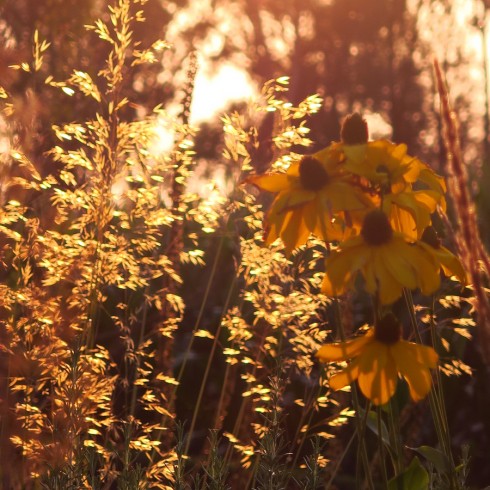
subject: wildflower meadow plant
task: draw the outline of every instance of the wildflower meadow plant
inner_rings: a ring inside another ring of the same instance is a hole
[[[454,345],[471,339],[472,307],[482,319],[488,302],[484,275],[475,261],[488,258],[475,231],[476,223],[466,187],[458,189],[456,246],[463,260],[451,251],[455,243],[443,239],[453,220],[446,190],[457,187],[459,158],[453,158],[449,184],[427,164],[409,154],[406,144],[370,138],[367,121],[357,112],[347,116],[342,123],[339,140],[321,149],[312,138],[307,122],[324,107],[318,94],[290,103],[288,76],[267,81],[255,99],[218,119],[216,157],[199,149],[200,130],[189,118],[199,62],[198,49],[190,45],[178,73],[168,73],[164,58],[178,53],[165,39],[140,40],[152,3],[145,0],[114,0],[106,11],[103,2],[95,2],[85,11],[80,64],[51,72],[61,46],[46,41],[37,29],[32,34],[32,50],[23,50],[0,88],[2,147],[0,162],[0,487],[7,489],[194,489],[198,490],[359,488],[416,489],[464,489],[468,470],[468,452],[454,452],[445,404],[443,375],[471,374]],[[438,71],[450,152],[460,157],[448,99]],[[224,183],[198,176],[199,165],[208,173],[221,165]],[[151,80],[158,94],[174,94],[164,103],[144,95]],[[176,87],[159,86],[158,63],[166,76]],[[265,153],[270,161],[266,173],[257,163]],[[26,115],[27,101],[34,109],[45,105],[45,111]],[[30,84],[24,95],[15,88],[19,80]],[[168,144],[157,150],[163,132]]]
[[[360,402],[353,383],[357,381],[361,392],[370,404],[389,407],[388,411],[393,417],[393,400],[400,378],[407,383],[411,399],[417,403],[430,393],[432,384],[431,369],[437,368],[439,357],[433,346],[423,345],[412,297],[414,290],[427,297],[433,297],[441,287],[441,273],[458,280],[463,288],[468,277],[460,260],[441,244],[433,227],[431,215],[437,210],[443,214],[446,208],[444,179],[418,159],[407,154],[407,146],[384,140],[368,141],[368,123],[356,112],[343,121],[340,141],[314,154],[302,156],[284,173],[273,173],[248,179],[262,190],[277,193],[266,220],[266,244],[281,238],[288,253],[294,248],[305,244],[311,234],[326,242],[327,254],[321,292],[330,297],[341,297],[350,291],[365,289],[371,297],[373,326],[355,339],[323,345],[315,355],[323,363],[349,363],[346,367],[332,375],[328,382],[331,389],[339,390],[352,385],[354,406],[359,416]],[[394,309],[401,297],[405,298],[416,342],[403,340],[404,328]],[[441,410],[432,403],[433,413],[441,433],[447,434],[447,424],[435,410]],[[447,485],[455,489],[457,468],[447,466]],[[416,472],[424,473],[417,463],[406,470],[405,477]],[[387,485],[400,480],[400,467],[395,467],[397,475]],[[378,412],[378,434],[381,440],[381,413]],[[345,336],[340,323],[340,336]],[[365,463],[365,472],[371,472]]]

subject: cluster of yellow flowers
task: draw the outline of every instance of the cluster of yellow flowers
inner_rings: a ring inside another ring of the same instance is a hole
[[[299,161],[292,163],[286,172],[252,176],[248,181],[263,190],[277,194],[267,215],[265,242],[270,244],[280,237],[288,254],[305,243],[311,234],[325,241],[329,247],[333,241],[338,247],[328,255],[322,292],[330,296],[338,296],[353,288],[357,275],[362,274],[365,288],[373,297],[376,310],[374,326],[363,336],[351,341],[323,346],[316,355],[323,362],[354,359],[345,370],[330,379],[332,389],[340,389],[357,379],[362,393],[376,405],[386,404],[395,392],[399,374],[407,380],[412,400],[420,400],[429,392],[431,385],[430,368],[437,366],[438,356],[431,347],[411,343],[401,339],[401,325],[388,307],[402,295],[403,289],[419,289],[424,296],[435,293],[440,285],[440,273],[456,276],[461,283],[465,283],[466,275],[460,260],[441,244],[431,224],[431,215],[439,207],[444,210],[446,205],[444,196],[446,189],[444,179],[417,158],[408,155],[406,144],[397,145],[387,140],[368,141],[368,123],[358,114],[351,114],[343,123],[340,141],[314,154],[303,156]]]

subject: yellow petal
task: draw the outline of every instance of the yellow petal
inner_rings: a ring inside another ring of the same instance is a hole
[[[397,373],[396,366],[393,359],[389,356],[387,345],[375,341],[367,345],[359,359],[359,371],[358,382],[362,393],[376,405],[382,405],[388,402],[395,392],[397,381]]]
[[[357,235],[345,241],[340,244],[341,250],[346,250],[352,248],[367,248],[364,241],[363,237],[361,235]]]
[[[467,282],[467,274],[460,260],[446,248],[442,246],[435,248],[421,241],[420,246],[422,247],[435,257],[440,264],[443,270],[445,275],[450,276],[455,275],[464,286]]]
[[[324,200],[318,193],[315,200],[305,206],[305,221],[310,231],[316,236],[327,242],[338,241],[342,239],[344,235],[344,231],[342,226],[336,222],[332,222],[332,215]]]
[[[409,387],[411,397],[414,401],[418,401],[424,398],[430,390],[432,381],[429,369],[423,365],[414,360],[411,355],[410,350],[405,349],[403,343],[399,342],[391,347],[391,352],[396,361],[398,369],[407,382]]]
[[[421,161],[413,157],[409,157],[407,154],[405,163],[406,165],[406,170],[403,176],[404,180],[409,183],[413,183],[419,178],[421,166],[419,165],[422,164],[423,165]],[[406,146],[405,151],[406,153]]]
[[[337,181],[338,182],[333,182],[320,191],[318,192],[328,201],[330,209],[334,212],[342,211],[359,210],[370,207],[371,203],[367,197],[347,182]]]
[[[347,368],[340,372],[334,375],[329,379],[329,384],[332,390],[338,390],[354,382],[358,378],[359,372],[359,364],[357,360],[354,360]]]
[[[366,250],[362,245],[347,248],[338,252],[334,252],[326,261],[326,268],[324,280],[322,284],[322,292],[327,295],[332,296],[336,296],[342,294],[346,289],[356,271],[362,266],[362,262],[365,256]]]
[[[377,290],[377,281],[375,271],[375,263],[374,261],[375,251],[374,247],[369,247],[368,250],[369,252],[367,256],[366,262],[362,269],[361,269],[363,277],[364,277],[366,290],[372,294],[375,294]]]
[[[439,259],[444,272],[448,276],[453,275],[457,277],[460,282],[464,285],[467,283],[467,275],[465,270],[459,258],[454,255],[446,248],[441,246],[438,250],[438,254],[437,256]]]
[[[266,217],[265,222],[265,230],[264,239],[267,246],[273,243],[276,239],[280,237],[282,230],[286,227],[292,216],[293,212],[291,211],[275,212],[275,208],[273,206]]]
[[[372,329],[364,335],[350,341],[328,344],[323,345],[316,354],[316,357],[323,362],[348,360],[359,355],[363,348],[373,337],[373,331]]]
[[[301,206],[315,199],[316,195],[316,192],[302,188],[298,188],[293,191],[289,192],[287,201],[285,204],[285,209],[293,208]]]
[[[413,191],[413,196],[417,202],[425,206],[429,211],[431,213],[435,212],[437,208],[437,205],[442,201],[443,195],[433,190],[420,190],[418,191]]]
[[[426,367],[431,368],[435,368],[439,359],[438,355],[432,347],[413,343],[401,340],[396,345],[397,352],[402,350],[407,353],[407,356],[416,362]]]
[[[322,236],[317,235],[315,232],[317,228],[317,224],[323,213],[319,213],[318,199],[317,195],[314,200],[305,204],[303,208],[303,212],[305,223],[309,231],[322,238]]]
[[[361,144],[359,145],[343,145],[343,150],[347,160],[346,168],[350,170],[348,167],[349,164],[357,165],[362,164],[366,156],[368,145],[366,144]]]
[[[435,259],[421,246],[417,243],[413,244],[409,244],[405,243],[403,246],[399,246],[400,253],[405,259],[413,264],[413,266],[417,272],[418,280],[418,285],[421,291],[425,295],[429,295],[434,293],[440,286],[440,279],[439,268],[435,262]]]
[[[300,207],[296,209],[292,210],[290,219],[285,224],[283,228],[280,232],[280,236],[284,243],[286,255],[289,255],[292,251],[292,250],[305,244],[308,238],[310,233],[303,218],[303,211]]]
[[[291,186],[291,178],[287,174],[283,173],[279,174],[275,173],[268,173],[268,174],[253,176],[249,177],[246,182],[250,183],[258,187],[263,190],[270,192],[278,192],[289,189]]]
[[[338,176],[343,172],[343,168],[342,161],[343,155],[339,148],[333,144],[313,154],[312,156],[323,164],[325,169],[330,177]]]
[[[292,178],[295,182],[299,181],[300,172],[299,174],[300,162],[298,161],[291,163],[286,172],[287,175]]]
[[[287,211],[286,206],[289,199],[290,190],[285,190],[287,191],[281,191],[275,198],[271,206],[269,211],[269,215],[273,215],[283,213],[286,209]]]
[[[379,298],[382,304],[386,305],[394,302],[402,295],[402,284],[399,280],[398,277],[391,273],[387,267],[386,262],[386,257],[391,253],[388,246],[379,247],[380,250],[376,250],[374,257],[374,272],[377,282],[377,289],[379,293]]]
[[[390,217],[394,229],[407,235],[411,238],[416,239],[420,237],[425,229],[431,222],[430,214],[434,211],[438,201],[433,201],[434,207],[432,208],[428,207],[423,201],[426,197],[429,201],[427,194],[417,194],[411,191],[391,195],[391,199],[393,204],[393,208]]]
[[[422,168],[419,176],[419,180],[425,184],[431,189],[443,195],[446,191],[446,186],[444,178],[436,174],[431,168],[424,164],[422,164],[424,168]]]
[[[412,240],[416,240],[420,236],[422,232],[419,231],[416,220],[413,215],[412,212],[405,209],[392,202],[392,205],[389,213],[386,213],[389,217],[393,230],[404,234]],[[383,207],[385,210],[385,203]],[[430,217],[429,220],[430,223]]]
[[[391,249],[382,255],[386,267],[393,277],[406,288],[415,289],[418,283],[416,271],[411,263],[406,261],[402,254],[398,254],[397,241],[395,240]]]

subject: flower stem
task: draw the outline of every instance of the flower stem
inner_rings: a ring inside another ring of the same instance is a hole
[[[447,473],[449,479],[450,489],[454,490],[459,488],[456,469],[451,449],[451,443],[446,413],[439,369],[436,369],[437,392],[433,388],[429,393],[429,402],[435,428],[439,442],[444,453],[447,458],[449,465]],[[410,290],[404,288],[404,295],[416,340],[419,344],[423,344],[418,326],[412,294]],[[435,327],[432,314],[431,323],[431,329],[432,343],[434,346],[435,336]]]
[[[354,408],[356,413],[356,431],[358,439],[358,459],[361,459],[369,489],[374,489],[370,466],[366,448],[364,435],[367,422],[367,409],[362,421],[359,415],[360,413],[360,406],[357,389],[357,386],[353,383],[351,386],[352,399]],[[345,342],[345,334],[340,309],[339,301],[335,298],[334,303],[334,309],[340,337],[342,342]]]

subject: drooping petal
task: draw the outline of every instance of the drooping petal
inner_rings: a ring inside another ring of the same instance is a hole
[[[329,204],[329,207],[333,212],[359,210],[365,209],[372,207],[372,203],[364,193],[357,189],[347,182],[337,181],[327,186],[322,190],[319,193],[323,195]]]
[[[286,227],[292,216],[292,211],[278,210],[279,209],[284,198],[284,193],[280,193],[274,201],[265,219],[265,233],[264,238],[266,246],[272,244],[275,240],[281,236],[282,230]]]
[[[280,192],[275,198],[273,202],[269,211],[268,217],[269,219],[276,215],[287,211],[286,206],[289,199],[290,190],[286,190]]]
[[[420,166],[419,166],[422,162],[416,158],[406,155],[407,148],[405,145],[405,157],[403,162],[404,164],[405,170],[403,175],[403,179],[408,183],[413,183],[419,178],[420,172]]]
[[[431,214],[435,209],[439,200],[428,193],[437,194],[432,191],[407,191],[396,194],[391,194],[385,198],[392,202],[392,209],[390,215],[390,219],[393,225],[394,230],[401,232],[414,239],[420,238],[425,228],[429,226],[431,222]]]
[[[401,340],[396,345],[397,352],[402,350],[407,353],[407,356],[416,362],[426,367],[431,368],[435,368],[439,359],[438,355],[432,347]]]
[[[376,277],[377,287],[379,294],[379,299],[383,305],[390,304],[397,300],[402,295],[402,284],[397,276],[391,273],[386,264],[386,257],[391,253],[389,246],[379,247],[379,248],[374,255],[374,273]],[[382,252],[386,249],[386,253]],[[369,292],[373,293],[375,292],[371,291]]]
[[[345,173],[342,162],[343,158],[343,154],[336,143],[329,146],[320,150],[312,155],[315,158],[323,164],[325,169],[330,177],[336,177],[344,173]]]
[[[397,381],[397,370],[393,361],[388,355],[388,346],[374,340],[372,343],[368,344],[359,358],[359,371],[358,382],[362,393],[376,405],[382,405],[388,402],[395,392]]]
[[[399,196],[392,194],[393,198],[388,200],[388,195],[383,204],[383,208],[389,217],[391,225],[394,231],[401,232],[411,239],[416,240],[421,234],[418,229],[417,222],[412,213],[412,212],[399,206],[394,196]]]
[[[267,173],[267,174],[251,176],[245,181],[256,186],[263,190],[276,193],[289,189],[291,186],[291,177],[284,173]]]
[[[439,268],[435,262],[435,260],[419,243],[409,244],[404,242],[403,246],[399,246],[398,250],[405,260],[412,263],[417,272],[418,281],[418,285],[421,291],[425,295],[429,295],[434,293],[440,286],[440,281]]]
[[[294,208],[301,206],[315,199],[316,193],[315,191],[309,190],[302,188],[297,188],[293,192],[289,192],[287,201],[284,206],[285,209]]]
[[[410,289],[415,289],[417,286],[417,272],[411,263],[406,261],[403,255],[398,253],[398,240],[393,240],[390,248],[382,257],[387,268],[393,277],[394,276],[400,284]]]
[[[369,247],[368,252],[368,256],[362,269],[362,274],[364,278],[366,290],[372,294],[375,294],[377,289],[377,281],[375,271],[375,265],[374,260],[375,252],[374,247]]]
[[[406,380],[408,384],[411,398],[415,401],[418,401],[422,399],[427,395],[431,388],[432,380],[429,369],[425,366],[412,358],[410,350],[403,348],[409,343],[399,342],[390,348],[391,353],[395,360],[399,371]]]
[[[467,283],[467,274],[459,258],[452,254],[449,250],[442,246],[439,247],[437,256],[439,259],[443,270],[445,275],[449,276],[453,275],[457,277],[460,282],[464,285]]]
[[[362,169],[362,164],[365,160],[368,144],[350,145],[343,145],[343,150],[347,160],[345,167],[348,171],[358,170]],[[352,173],[357,173],[356,171]]]
[[[366,250],[362,245],[350,247],[332,254],[326,261],[326,265],[325,276],[322,285],[322,292],[327,295],[332,296],[336,296],[344,293],[354,274],[361,266]]]
[[[322,217],[318,210],[319,207],[317,203],[318,199],[317,195],[314,200],[305,204],[303,208],[303,212],[305,223],[309,231],[317,236],[321,237],[314,232],[317,230],[318,222]]]
[[[332,390],[339,390],[352,383],[358,378],[359,374],[359,363],[357,359],[352,361],[350,365],[342,371],[332,376],[329,380],[329,384]]]
[[[424,190],[412,191],[413,196],[418,203],[425,206],[431,213],[436,212],[437,206],[441,201],[443,196],[438,192],[433,190],[429,190]]]
[[[429,166],[421,162],[421,170],[419,176],[419,180],[425,184],[431,189],[443,195],[445,194],[446,190],[446,186],[445,182],[444,177],[440,176],[433,171]]]
[[[349,341],[327,344],[323,345],[316,354],[316,357],[323,362],[348,360],[359,355],[364,347],[373,337],[373,331],[372,329],[364,335]]]
[[[358,235],[357,235],[345,241],[340,245],[341,249],[342,250],[346,250],[352,248],[366,248],[364,240],[362,236]]]
[[[337,221],[333,222],[325,212],[319,215],[315,229],[313,230],[313,234],[319,238],[323,239],[326,242],[338,241],[342,240],[345,235],[345,231],[343,227]]]
[[[326,273],[323,280],[321,289],[322,293],[328,296],[337,296],[343,294],[346,290],[353,276],[349,262],[345,260],[345,256],[338,255],[332,256],[329,265],[329,269]]]
[[[296,161],[292,163],[291,163],[287,170],[286,169],[286,174],[292,178],[295,182],[300,179],[299,178],[300,174],[299,172],[300,166],[300,161]]]
[[[286,222],[280,233],[281,238],[285,246],[285,251],[288,256],[295,248],[305,245],[310,233],[305,223],[303,214],[301,209],[295,209],[291,211],[291,218]]]
[[[439,262],[443,271],[446,276],[456,276],[460,282],[464,285],[467,283],[467,274],[460,260],[446,248],[442,246],[436,248],[421,241],[420,245],[437,259]]]

